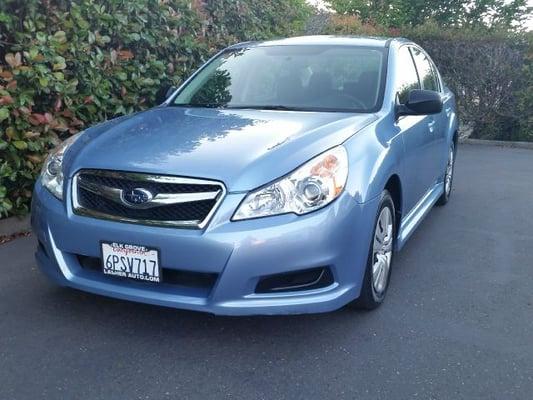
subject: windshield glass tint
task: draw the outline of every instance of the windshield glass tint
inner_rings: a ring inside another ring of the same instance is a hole
[[[225,52],[210,63],[181,91],[173,104],[202,107],[283,109],[368,112],[376,110],[380,105],[380,92],[383,67],[384,49],[341,46],[283,46],[255,47]]]

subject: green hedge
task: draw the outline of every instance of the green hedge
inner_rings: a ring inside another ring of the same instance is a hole
[[[0,11],[0,217],[27,213],[33,184],[48,150],[63,139],[94,123],[155,105],[156,97],[161,88],[177,84],[218,49],[233,42],[290,35],[302,28],[309,10],[303,0],[221,0],[195,1],[173,0],[108,0],[104,2],[95,0],[2,0]]]

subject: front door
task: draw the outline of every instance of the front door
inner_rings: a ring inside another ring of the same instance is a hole
[[[428,150],[432,161],[430,168],[433,182],[442,181],[448,158],[448,144],[446,139],[447,125],[447,120],[446,111],[451,106],[445,103],[441,113],[428,116],[427,122],[430,132],[434,139],[433,143]],[[434,64],[422,50],[416,47],[411,47],[411,52],[413,56],[418,73],[420,82],[423,90],[427,90],[434,91],[440,94],[442,99],[444,100],[438,75]]]
[[[406,214],[410,211],[435,183],[435,138],[436,140],[434,118],[430,116],[400,116],[396,123],[402,134],[404,149],[403,171],[404,203]],[[402,105],[407,101],[409,92],[414,89],[422,89],[416,68],[408,46],[404,46],[400,48],[398,55],[396,84],[397,100]]]

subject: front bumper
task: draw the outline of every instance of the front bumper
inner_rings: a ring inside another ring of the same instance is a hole
[[[337,309],[358,297],[365,269],[373,224],[378,201],[358,204],[347,191],[328,207],[304,216],[286,215],[230,223],[231,216],[245,194],[228,194],[205,230],[180,229],[139,225],[96,219],[73,214],[69,201],[61,202],[54,197],[37,181],[32,204],[32,227],[39,241],[36,259],[42,270],[58,284],[105,296],[151,304],[227,315],[290,314],[325,312]],[[143,245],[160,249],[162,268],[204,273],[217,274],[216,282],[208,290],[163,284],[157,285],[129,280],[116,280],[96,271],[85,270],[80,264],[79,256],[100,257],[100,244],[102,240]],[[296,292],[268,293],[259,294],[254,291],[260,278],[269,275],[307,269],[317,267],[330,267],[335,282],[326,287]]]

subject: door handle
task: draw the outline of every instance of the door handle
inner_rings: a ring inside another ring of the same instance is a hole
[[[434,120],[430,120],[432,121],[428,122],[428,126],[430,133],[433,133],[434,131],[435,123],[437,122]]]
[[[451,113],[451,108],[449,107],[448,106],[445,110],[446,116],[449,117],[450,117]]]

